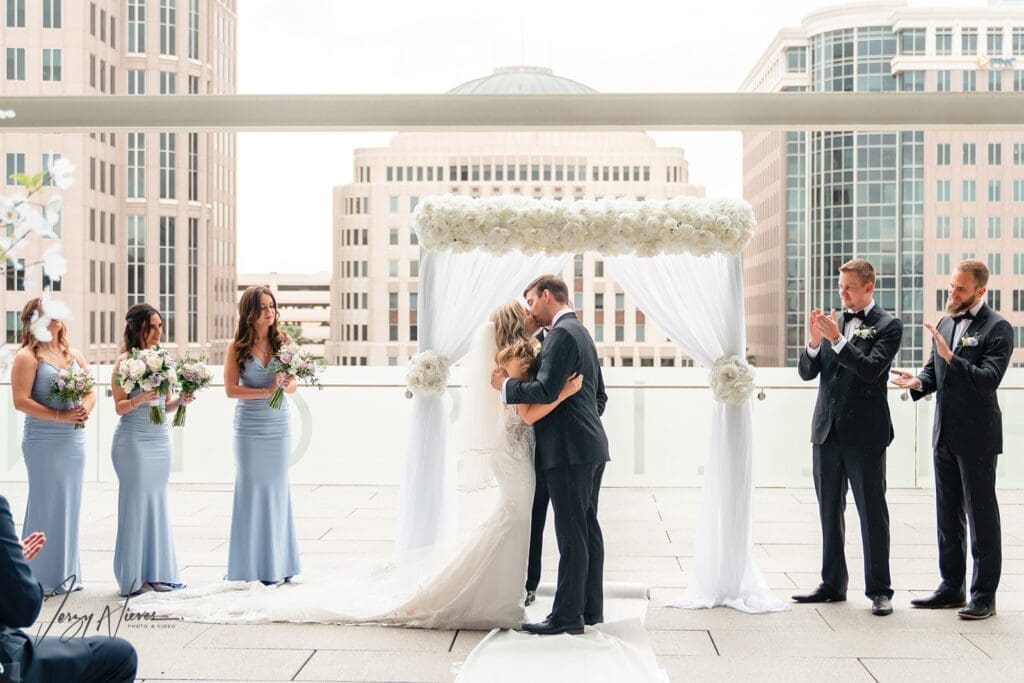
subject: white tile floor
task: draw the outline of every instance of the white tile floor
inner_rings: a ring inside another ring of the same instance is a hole
[[[862,589],[859,532],[851,503],[848,513],[848,555],[851,571],[850,601],[837,605],[794,606],[793,612],[752,616],[730,610],[682,611],[661,606],[687,584],[699,491],[692,489],[605,489],[601,515],[606,537],[608,580],[647,582],[653,588],[647,623],[655,653],[673,680],[961,680],[967,677],[1019,681],[1024,652],[1024,491],[1000,492],[1004,535],[1004,563],[997,617],[983,622],[963,622],[951,611],[910,610],[909,599],[927,593],[937,585],[932,494],[922,490],[890,490],[895,615],[885,619],[871,616]],[[203,680],[452,681],[451,664],[464,659],[483,633],[305,625],[231,626],[164,622],[121,625],[119,633],[137,645],[142,680]],[[384,487],[296,486],[292,492],[306,573],[359,556],[386,556],[393,535],[397,490]],[[814,492],[803,489],[763,489],[756,494],[755,556],[769,584],[781,598],[816,585],[820,548]],[[230,486],[173,485],[171,491],[174,530],[183,579],[193,585],[218,580],[224,570],[231,498]],[[71,596],[63,610],[83,614],[121,605],[111,573],[117,489],[110,485],[87,485],[83,504],[82,559],[86,589]],[[18,518],[23,513],[26,490],[23,484],[2,484]],[[552,580],[556,562],[554,539],[547,539],[546,578]],[[50,599],[39,622],[48,624],[59,605]],[[462,507],[471,512],[486,503],[471,500]]]

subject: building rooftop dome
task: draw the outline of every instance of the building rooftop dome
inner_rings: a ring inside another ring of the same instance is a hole
[[[483,77],[466,82],[449,91],[449,94],[517,95],[530,94],[573,94],[596,93],[594,89],[573,80],[554,75],[550,68],[527,66],[508,67],[496,68],[492,75]]]

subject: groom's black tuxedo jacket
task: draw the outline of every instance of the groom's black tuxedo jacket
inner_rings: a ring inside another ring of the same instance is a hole
[[[539,471],[565,466],[605,462],[609,460],[607,438],[600,419],[607,401],[601,368],[595,346],[589,334],[573,313],[562,316],[544,338],[539,358],[539,367],[536,378],[530,381],[509,380],[506,384],[506,401],[510,404],[549,404],[556,400],[567,378],[574,373],[582,373],[584,380],[581,390],[558,406],[550,413],[534,425],[536,440],[536,466]]]
[[[827,339],[821,342],[817,356],[812,359],[805,348],[799,358],[798,372],[804,381],[819,377],[818,395],[812,422],[811,443],[821,446],[834,430],[833,438],[840,443],[874,452],[884,451],[894,438],[887,396],[887,383],[892,361],[900,346],[903,330],[902,322],[876,304],[868,313],[860,329],[873,328],[874,333],[868,337],[853,336],[837,354]]]
[[[43,588],[33,577],[28,563],[25,559],[7,499],[0,495],[0,663],[7,671],[6,676],[0,673],[0,680],[10,680],[14,675],[23,676],[28,664],[33,660],[33,644],[29,636],[19,629],[30,627],[36,620],[43,602]]]
[[[996,391],[1006,371],[1013,348],[1013,328],[1000,314],[983,304],[975,318],[964,332],[963,338],[977,338],[976,346],[957,345],[948,363],[934,351],[924,369],[918,376],[922,383],[922,390],[909,392],[915,401],[932,392],[937,393],[933,424],[933,449],[943,442],[953,453],[993,456],[1003,452],[1001,411],[997,400]],[[937,330],[952,347],[956,323],[953,318],[947,316],[938,321]]]

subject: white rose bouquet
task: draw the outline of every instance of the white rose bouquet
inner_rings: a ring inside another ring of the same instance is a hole
[[[156,391],[160,394],[166,394],[179,386],[174,362],[166,351],[157,346],[149,349],[133,349],[118,367],[112,381],[129,394],[137,388],[147,391]],[[150,401],[150,420],[152,424],[165,424],[165,418],[158,401]]]

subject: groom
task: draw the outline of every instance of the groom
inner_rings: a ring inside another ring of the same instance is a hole
[[[593,341],[568,304],[568,288],[562,279],[552,274],[535,279],[523,292],[530,314],[542,326],[550,329],[543,342],[536,379],[529,381],[512,380],[501,368],[492,372],[492,383],[508,404],[549,404],[555,401],[567,378],[574,374],[583,375],[583,388],[535,424],[537,476],[546,483],[554,513],[555,532],[560,554],[555,595],[551,614],[542,622],[524,624],[524,631],[537,634],[582,633],[585,626],[603,622],[603,580],[604,544],[597,516],[599,491],[605,464],[609,459],[607,438],[600,420],[607,400],[599,362]]]

